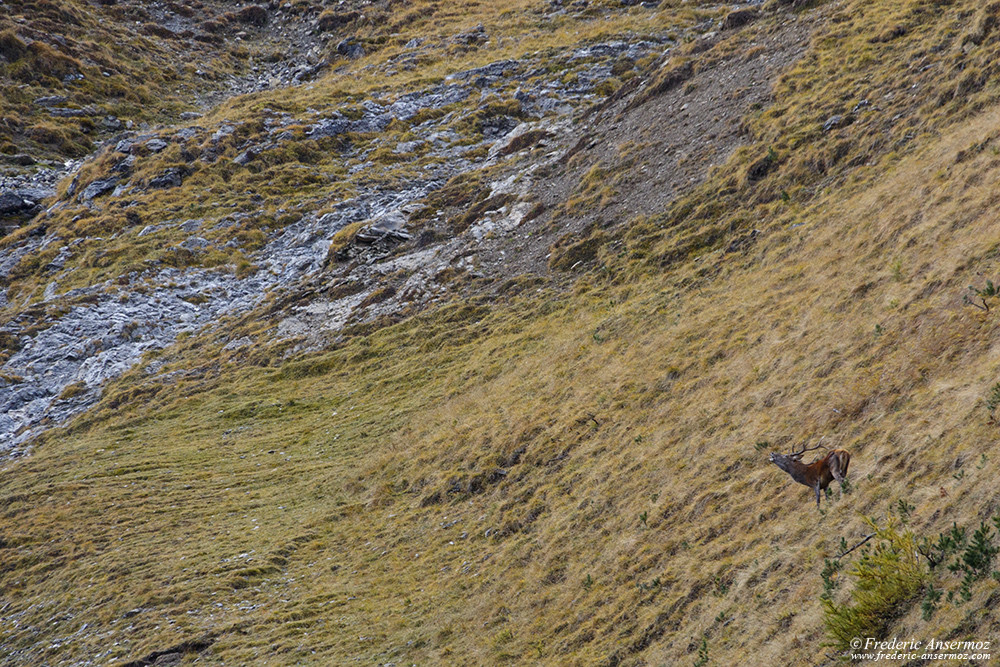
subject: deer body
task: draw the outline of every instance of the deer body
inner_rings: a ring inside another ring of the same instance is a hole
[[[820,505],[820,492],[825,490],[834,479],[843,486],[845,481],[851,455],[846,450],[838,449],[830,451],[827,455],[808,464],[801,463],[801,457],[805,451],[811,451],[804,448],[800,451],[785,455],[774,453],[770,454],[769,460],[792,477],[797,482],[814,489],[818,509]]]

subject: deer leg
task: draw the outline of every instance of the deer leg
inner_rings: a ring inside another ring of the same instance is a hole
[[[834,478],[840,484],[840,497],[842,500],[844,493],[844,485],[846,481],[845,475],[841,472],[839,460],[835,458],[831,461],[830,470]]]
[[[818,481],[814,486],[815,496],[816,494],[817,509],[820,509],[820,485]]]

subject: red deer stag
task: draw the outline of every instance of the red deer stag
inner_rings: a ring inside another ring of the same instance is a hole
[[[797,482],[813,489],[816,496],[817,508],[820,508],[820,492],[825,490],[835,478],[841,485],[841,495],[843,495],[843,490],[851,454],[845,450],[837,449],[830,451],[827,455],[808,464],[803,464],[801,460],[803,453],[817,449],[820,445],[807,449],[804,447],[800,450],[786,455],[775,453],[770,453],[769,460],[792,477]]]

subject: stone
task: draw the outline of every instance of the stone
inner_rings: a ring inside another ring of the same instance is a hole
[[[253,160],[258,154],[257,150],[252,147],[237,155],[233,160],[234,163],[239,165],[244,166]]]
[[[363,46],[358,43],[352,38],[347,38],[338,43],[335,50],[341,55],[350,59],[357,59],[363,57],[366,52]]]
[[[397,144],[393,151],[394,154],[403,154],[412,153],[425,143],[423,140],[415,140],[413,141],[401,142]]]
[[[479,23],[475,28],[455,35],[454,40],[455,42],[467,44],[476,44],[485,42],[488,38],[488,36],[483,25]]]
[[[171,168],[159,173],[149,181],[148,187],[162,189],[181,186],[183,179],[183,175],[180,168]]]
[[[98,115],[97,109],[91,106],[77,109],[67,108],[56,108],[48,107],[47,109],[49,114],[58,117],[85,117]]]
[[[181,243],[180,246],[188,250],[198,250],[206,248],[210,245],[209,241],[201,237],[192,236]]]
[[[26,203],[18,194],[11,192],[0,193],[0,216],[7,216],[21,212],[27,207]]]
[[[110,177],[108,178],[96,180],[87,185],[80,197],[85,201],[89,201],[113,190],[118,184],[120,180],[116,177]]]
[[[65,103],[69,100],[66,96],[54,95],[52,96],[46,96],[40,97],[34,100],[34,104],[38,106],[49,107]]]
[[[516,118],[505,116],[495,116],[484,120],[481,124],[481,129],[484,139],[493,140],[506,136],[510,132],[519,124]]]
[[[212,137],[212,141],[215,142],[221,141],[222,139],[229,136],[234,132],[235,128],[230,125],[223,125],[214,133]]]
[[[411,235],[403,230],[408,220],[406,215],[401,211],[397,209],[388,212],[372,219],[371,224],[364,230],[358,233],[356,238],[360,241],[369,243],[388,238],[400,241],[410,239]]]
[[[115,164],[111,169],[115,172],[126,176],[132,173],[135,162],[135,155],[128,155],[126,157]]]
[[[494,78],[506,76],[522,66],[517,60],[505,60],[492,63],[485,66],[464,71],[451,75],[447,78],[467,81],[481,77]]]
[[[839,114],[830,117],[825,122],[823,126],[823,131],[828,132],[832,130],[843,126],[847,124],[844,116]]]
[[[321,120],[312,126],[307,132],[307,136],[316,139],[335,136],[349,131],[351,123],[345,118],[339,114],[333,117]]]
[[[161,139],[155,138],[145,143],[146,148],[155,153],[159,152],[167,148],[168,144]]]

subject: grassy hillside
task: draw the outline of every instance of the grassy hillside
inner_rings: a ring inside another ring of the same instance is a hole
[[[914,0],[889,3],[840,2],[802,8],[822,23],[803,58],[774,85],[774,101],[743,120],[752,141],[662,213],[583,232],[578,241],[591,243],[583,270],[538,287],[528,279],[454,301],[370,333],[362,330],[323,351],[294,357],[281,342],[226,351],[233,336],[271,331],[281,303],[192,336],[148,360],[164,363],[155,377],[141,365],[108,387],[96,409],[36,440],[32,454],[0,471],[0,636],[11,660],[23,664],[146,664],[176,652],[181,663],[248,664],[266,655],[268,664],[833,664],[837,659],[821,602],[824,563],[872,531],[863,517],[906,519],[906,529],[935,540],[955,524],[974,530],[1000,512],[996,493],[999,300],[986,287],[1000,272],[1000,235],[994,212],[1000,165],[996,8],[971,2]],[[880,636],[988,640],[997,637],[1000,585],[987,574],[958,595],[962,575],[920,560],[920,585],[886,607]],[[766,452],[820,440],[852,451],[850,494],[832,493],[817,513],[811,494],[767,461]],[[648,92],[691,59],[702,68],[740,43],[727,37],[700,59],[684,52],[644,73]],[[832,578],[834,605],[848,605],[857,551]],[[921,606],[930,585],[955,594],[926,619]],[[753,30],[766,31],[789,19],[782,5]],[[593,123],[604,132],[616,124],[614,110]],[[26,273],[23,296],[41,286]],[[599,167],[595,152],[573,159]]]
[[[199,96],[220,87],[220,80],[245,69],[245,60],[252,51],[236,42],[226,44],[222,35],[206,32],[201,22],[222,13],[218,3],[180,1],[144,8],[143,3],[123,2],[88,3],[77,0],[13,0],[6,2],[0,23],[0,108],[3,120],[0,130],[0,153],[47,160],[83,157],[101,140],[133,123],[175,121],[182,111],[199,111]],[[230,26],[218,24],[223,32],[234,33]]]

